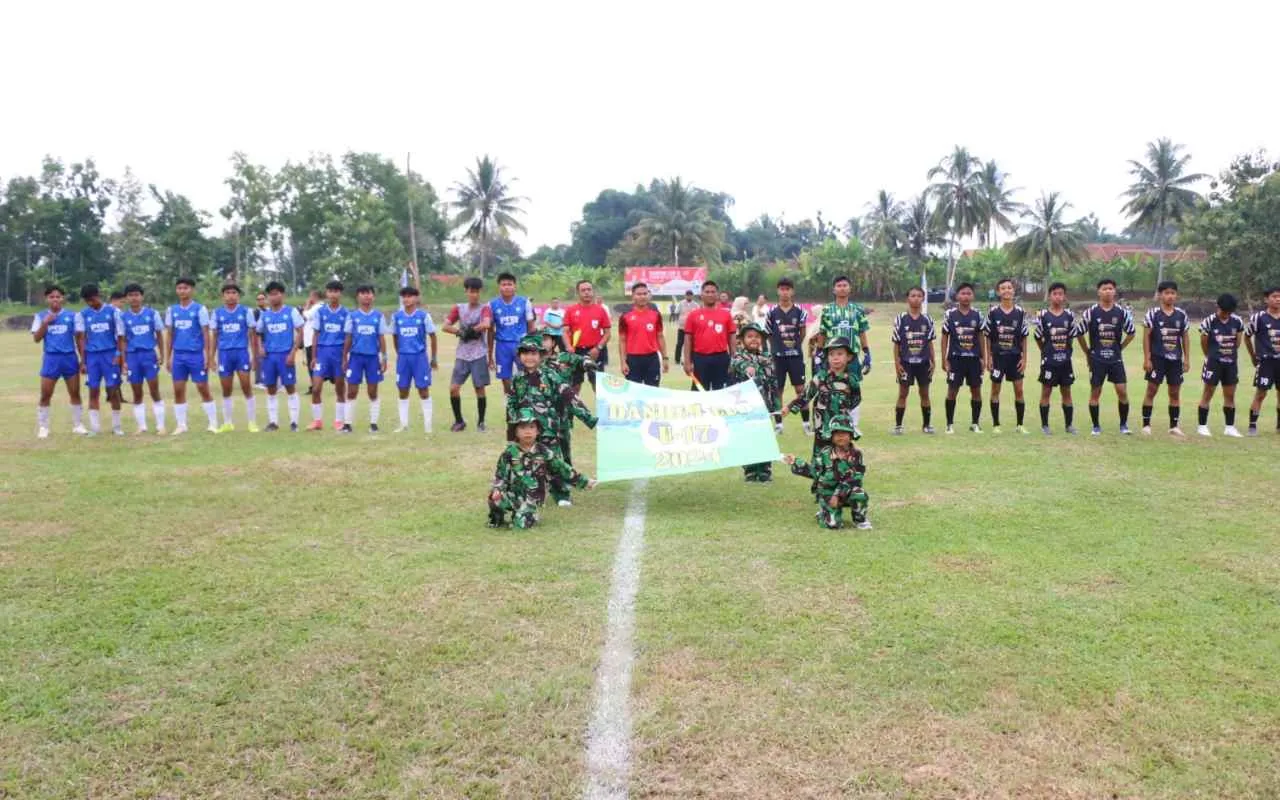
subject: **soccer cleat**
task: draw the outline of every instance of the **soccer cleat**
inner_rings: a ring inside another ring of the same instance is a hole
[[[1126,423],[1119,426],[1119,434],[1127,436],[1132,434],[1131,430]]]
[[[1179,438],[1185,438],[1185,434],[1180,427],[1174,427],[1169,430],[1169,435]]]
[[[211,423],[207,428],[207,432],[213,434],[217,434],[220,432],[218,427],[214,424]]]
[[[82,425],[77,425],[72,428],[72,433],[78,435],[82,435],[86,436],[89,435],[89,431]]]
[[[452,424],[451,429],[450,427],[451,432],[460,432],[466,429],[466,423],[461,421]]]
[[[572,502],[568,499],[562,499],[557,502],[557,506],[564,508],[572,507]]]
[[[871,530],[873,527],[869,519],[864,519],[856,524],[856,528],[860,530]]]
[[[970,433],[979,434],[983,433],[982,429],[981,429],[979,424],[975,423],[970,425],[969,429]]]
[[[1102,435],[1102,429],[1098,426],[1093,426],[1091,430],[1091,435],[1096,437]]]
[[[1197,434],[1204,437],[1211,437],[1212,435],[1210,428],[1206,425],[1197,425]]]
[[[344,424],[341,420],[335,419],[333,425],[334,430],[337,432],[342,432],[344,429]],[[319,430],[323,428],[323,424],[322,421],[320,426]]]
[[[353,427],[349,424],[344,424],[340,432],[344,434],[349,434],[353,432]]]
[[[249,421],[247,424],[247,431],[251,433],[258,433],[260,430],[255,421]]]
[[[1247,429],[1247,436],[1252,437],[1257,437],[1259,434],[1256,425],[1250,425]]]
[[[39,427],[37,433],[37,439],[45,439],[49,438],[50,432],[49,428],[45,427]]]
[[[370,434],[377,434],[379,431],[378,425],[375,423],[370,423]]]
[[[408,426],[402,425],[397,427],[394,431],[394,433],[401,433],[405,432],[409,430]]]
[[[235,428],[234,424],[230,422],[225,422],[218,428],[217,432],[222,433],[227,433],[234,432]]]
[[[1142,435],[1150,436],[1152,433],[1152,429],[1150,425],[1144,425],[1141,430]]]
[[[1232,438],[1242,438],[1242,435],[1235,426],[1226,426],[1223,431],[1223,435]]]
[[[896,436],[902,436],[905,432],[903,426],[899,426],[892,427],[891,431],[891,435]]]
[[[186,425],[179,425],[169,434],[172,436],[177,436],[185,434],[189,431]]]
[[[1015,429],[1017,433],[1028,436],[1029,432],[1024,425],[1017,425]]]
[[[311,431],[322,431],[324,427],[323,421],[319,419],[315,419],[307,426],[306,430]],[[341,423],[336,423],[336,430],[341,430]]]
[[[1071,426],[1067,426],[1065,430],[1068,435],[1076,435],[1078,432],[1077,428],[1073,425],[1069,425]]]
[[[476,428],[477,432],[486,432],[487,428],[484,422],[478,422]]]
[[[123,428],[113,428],[111,433],[115,436],[123,437],[125,434]]]
[[[929,425],[922,428],[922,433],[929,435],[935,434],[935,430],[933,426]]]
[[[776,434],[781,434],[784,432],[784,428],[783,423],[779,422],[774,425],[774,429]]]
[[[954,430],[953,425],[949,424],[945,428],[945,434],[954,434]]]
[[[1041,427],[1042,434],[1048,436],[1052,435],[1052,431],[1050,426],[1045,425]]]
[[[291,422],[290,425],[290,431],[293,432],[297,432],[298,430],[298,424],[295,422]]]
[[[269,422],[265,429],[268,432],[275,432],[279,430],[279,425],[274,422]]]
[[[995,435],[1000,435],[1002,432],[1002,427],[998,426],[992,426],[991,433]]]
[[[806,436],[813,436],[813,429],[811,423],[807,421],[802,424],[803,431]]]

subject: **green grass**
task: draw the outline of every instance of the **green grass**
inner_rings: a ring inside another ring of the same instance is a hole
[[[863,414],[874,532],[819,531],[805,482],[781,472],[770,486],[745,486],[736,470],[651,481],[637,624],[634,791],[638,796],[1051,797],[1273,797],[1280,768],[1280,539],[1267,500],[1280,479],[1275,435],[1244,441],[1116,437],[1113,395],[1104,394],[1106,437],[888,436],[893,391],[885,364],[876,363]],[[583,787],[582,757],[613,553],[629,487],[618,484],[579,494],[574,510],[547,509],[544,527],[522,534],[484,529],[483,495],[502,434],[449,434],[446,391],[439,386],[434,436],[298,434],[72,439],[63,395],[57,396],[52,440],[33,439],[38,350],[23,334],[0,336],[0,797],[574,797]],[[580,466],[593,472],[593,436],[575,433]],[[790,420],[782,449],[800,453],[808,446]],[[887,356],[886,309],[876,317],[877,355]],[[393,391],[384,393],[383,422],[395,423]],[[1084,386],[1076,386],[1080,422],[1087,424]]]

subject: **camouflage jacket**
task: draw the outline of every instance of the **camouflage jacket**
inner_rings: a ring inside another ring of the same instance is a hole
[[[804,394],[792,401],[788,406],[789,413],[798,413],[810,403],[814,404],[816,414],[824,426],[836,414],[846,414],[860,404],[860,374],[856,368],[847,368],[843,374],[834,374],[825,369],[819,370],[806,386]]]
[[[730,383],[754,382],[763,397],[768,411],[778,413],[781,409],[781,400],[779,386],[774,359],[765,352],[755,353],[742,349],[734,354],[729,367]]]
[[[577,417],[590,427],[594,427],[597,419],[586,407],[557,367],[547,365],[533,371],[520,372],[513,377],[507,404],[507,423],[514,423],[519,410],[527,408],[537,417],[541,426],[543,438],[551,438],[567,427],[570,414]]]
[[[830,494],[861,487],[865,469],[862,451],[852,446],[842,451],[832,446],[824,446],[818,450],[811,463],[797,458],[791,468],[794,474],[813,479],[815,488],[819,494]]]
[[[541,505],[545,500],[549,478],[553,476],[579,488],[585,488],[590,481],[541,443],[537,443],[527,452],[515,443],[509,443],[499,457],[491,489],[502,493],[529,499]]]

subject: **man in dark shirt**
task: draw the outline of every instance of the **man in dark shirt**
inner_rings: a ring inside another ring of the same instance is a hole
[[[929,388],[935,364],[934,344],[935,332],[933,321],[922,310],[924,291],[918,287],[912,287],[907,294],[908,311],[900,314],[895,318],[891,333],[891,339],[895,346],[895,362],[898,379],[898,396],[895,412],[894,435],[903,435],[903,422],[910,389],[913,384],[918,386],[922,418],[922,432],[932,434]]]
[[[1251,316],[1244,332],[1245,342],[1256,369],[1254,384],[1256,390],[1250,413],[1248,435],[1257,436],[1257,423],[1266,394],[1273,389],[1280,389],[1280,285],[1265,290],[1266,308],[1255,313]],[[1277,432],[1280,432],[1280,402],[1277,406]]]
[[[1189,318],[1184,310],[1176,307],[1178,296],[1177,283],[1165,280],[1156,288],[1161,304],[1149,310],[1144,319],[1145,332],[1143,337],[1144,365],[1147,381],[1147,388],[1142,407],[1143,423],[1143,434],[1150,435],[1154,399],[1162,382],[1167,382],[1168,386],[1170,434],[1179,437],[1184,436],[1179,425],[1180,409],[1180,389],[1186,372],[1190,370]]]
[[[806,374],[803,344],[806,334],[808,318],[806,310],[794,304],[794,285],[790,278],[782,277],[777,283],[778,303],[766,314],[766,327],[769,334],[771,354],[774,358],[780,396],[786,381],[790,382],[797,397],[805,391]],[[806,405],[801,411],[804,430],[807,435],[811,433],[809,409]]]
[[[1217,312],[1203,319],[1200,328],[1200,341],[1205,360],[1202,372],[1203,391],[1198,409],[1198,421],[1197,434],[1204,436],[1212,436],[1208,424],[1209,408],[1217,387],[1220,383],[1223,388],[1224,435],[1235,438],[1243,436],[1235,426],[1235,392],[1239,377],[1238,358],[1241,337],[1245,326],[1243,320],[1233,313],[1239,305],[1232,294],[1221,294],[1217,301]]]
[[[1090,366],[1091,388],[1089,407],[1092,424],[1092,436],[1101,435],[1099,404],[1103,385],[1109,381],[1114,384],[1117,397],[1120,422],[1119,432],[1123,435],[1129,435],[1128,421],[1129,407],[1126,372],[1123,361],[1123,350],[1134,338],[1136,331],[1130,312],[1116,304],[1116,284],[1113,279],[1105,278],[1097,283],[1098,302],[1085,311],[1077,322],[1076,334]]]
[[[1073,313],[1065,308],[1066,286],[1059,282],[1051,285],[1049,291],[1050,308],[1040,311],[1033,333],[1041,351],[1040,375],[1041,393],[1039,408],[1043,434],[1051,435],[1051,428],[1049,422],[1050,402],[1054,387],[1060,389],[1066,433],[1074,435],[1072,385],[1074,381],[1072,358],[1072,341],[1075,337],[1076,321]]]
[[[1006,278],[999,281],[996,288],[1000,303],[991,308],[986,319],[986,330],[989,341],[988,360],[992,384],[990,400],[993,433],[1000,433],[1000,398],[1002,385],[1005,380],[1012,382],[1014,388],[1017,432],[1027,434],[1024,426],[1025,408],[1023,385],[1027,354],[1026,346],[1029,329],[1026,312],[1014,302],[1015,288],[1013,280]]]
[[[957,396],[962,385],[969,385],[971,397],[971,433],[982,433],[979,423],[982,403],[981,392],[982,374],[989,361],[985,331],[985,317],[972,306],[975,291],[968,282],[959,284],[955,292],[957,305],[946,312],[942,327],[941,346],[943,353],[943,368],[947,378],[948,390],[946,401],[946,433],[952,434]]]

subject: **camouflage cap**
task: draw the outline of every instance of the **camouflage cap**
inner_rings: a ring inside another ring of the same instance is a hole
[[[850,418],[846,415],[835,415],[826,427],[826,435],[829,439],[835,432],[842,431],[854,434],[854,429]]]
[[[835,349],[845,349],[851,356],[853,353],[853,349],[849,340],[844,337],[836,337],[825,345],[824,349],[827,353]]]
[[[762,338],[767,336],[767,333],[763,327],[757,323],[751,322],[740,327],[740,335],[744,335],[748,332],[753,331],[759,334]]]
[[[519,342],[517,352],[525,352],[532,351],[542,353],[543,345],[541,336],[535,334],[523,337]]]
[[[541,422],[531,408],[522,408],[517,411],[514,424],[519,425],[532,423],[541,427]]]

